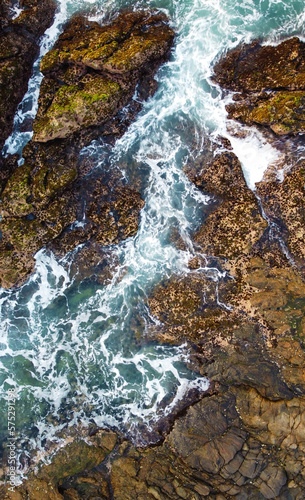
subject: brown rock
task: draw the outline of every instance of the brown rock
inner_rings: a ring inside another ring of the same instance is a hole
[[[240,46],[230,51],[216,64],[214,77],[217,82],[225,88],[243,93],[236,97],[236,103],[228,105],[229,118],[234,118],[244,123],[268,127],[274,132],[279,135],[304,133],[305,127],[304,102],[305,76],[305,44],[295,37],[281,43],[277,46],[262,46],[256,41],[250,44]]]
[[[266,499],[270,499],[275,498],[278,496],[283,485],[286,483],[287,479],[286,475],[283,469],[281,469],[275,466],[270,465],[261,473],[260,477],[263,481],[260,487],[260,491]]]
[[[294,37],[276,46],[262,46],[256,41],[238,47],[227,53],[214,67],[214,79],[222,86],[235,91],[244,92],[260,91],[261,89],[286,88],[291,90],[300,89],[305,89],[305,44],[296,37]]]
[[[304,207],[305,192],[304,188],[305,182],[305,174],[304,165],[302,164],[295,167],[287,173],[282,183],[276,182],[262,182],[258,184],[257,189],[267,215],[278,224],[283,225],[286,230],[282,232],[282,236],[287,245],[289,250],[299,266],[303,267],[305,262],[305,234],[304,230],[305,216],[305,205]]]
[[[54,139],[68,137],[80,130],[101,125],[114,116],[130,101],[137,85],[145,78],[151,79],[156,69],[166,58],[173,42],[174,32],[166,23],[167,19],[164,15],[154,15],[149,12],[140,11],[136,13],[126,12],[121,14],[109,26],[101,26],[97,23],[91,22],[79,16],[72,19],[52,49],[41,61],[41,70],[45,76],[39,100],[40,105],[34,124],[34,141],[47,142]]]
[[[34,268],[33,256],[41,247],[46,245],[60,255],[91,239],[101,245],[116,244],[120,241],[134,235],[138,229],[139,215],[143,202],[138,192],[124,184],[116,173],[104,172],[101,176],[89,175],[90,168],[84,172],[78,158],[80,150],[94,139],[104,135],[112,142],[123,133],[141,107],[140,103],[131,99],[138,84],[139,102],[156,90],[153,77],[160,64],[166,60],[173,42],[174,32],[167,24],[167,16],[141,11],[121,13],[111,24],[102,27],[79,16],[70,21],[54,47],[42,60],[41,68],[45,75],[40,91],[38,112],[34,123],[35,139],[28,144],[23,153],[25,161],[23,165],[15,169],[2,193],[1,214],[2,247],[3,255],[0,263],[2,288],[21,284]],[[129,102],[129,110],[124,116],[116,116]],[[16,266],[16,251],[21,261],[30,263]],[[86,221],[81,224],[75,224],[79,218]],[[86,183],[80,179],[86,174]]]
[[[39,51],[38,41],[46,29],[51,25],[56,7],[56,2],[53,0],[25,0],[21,2],[21,7],[25,10],[13,21],[9,9],[10,5],[2,5],[0,33],[0,127],[1,131],[0,144],[0,151],[12,130],[14,115],[18,105],[27,90],[27,84],[31,75],[33,63]]]

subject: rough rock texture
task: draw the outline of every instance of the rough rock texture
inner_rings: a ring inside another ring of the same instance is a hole
[[[159,339],[174,342],[190,341],[194,347],[193,365],[213,382],[213,390],[178,416],[163,443],[147,449],[137,449],[121,436],[101,431],[84,444],[75,444],[76,455],[82,453],[82,463],[77,465],[73,449],[66,446],[64,462],[61,454],[55,456],[51,465],[44,467],[20,487],[15,497],[9,493],[3,498],[26,499],[29,491],[33,499],[75,500],[96,498],[121,500],[172,499],[236,499],[244,500],[285,499],[302,500],[305,487],[304,463],[305,431],[305,355],[304,350],[305,326],[304,321],[305,285],[297,268],[292,267],[266,225],[258,225],[252,234],[244,229],[253,223],[250,218],[240,219],[234,236],[241,241],[237,248],[232,238],[224,246],[217,241],[228,237],[223,233],[210,231],[209,217],[226,217],[228,204],[255,203],[243,179],[240,163],[228,149],[206,163],[201,159],[187,171],[200,188],[218,197],[218,202],[194,238],[197,253],[190,263],[190,271],[186,278],[174,277],[156,288],[149,302],[152,313],[163,323],[163,328],[155,327],[153,335]],[[205,244],[214,249],[227,248],[226,257],[204,257],[202,250]],[[230,271],[231,275],[216,281],[217,268]],[[258,207],[252,212],[253,222],[257,220]],[[207,232],[207,244],[204,238],[205,227]],[[232,195],[232,184],[237,197]],[[208,263],[210,270],[204,269]]]
[[[1,2],[0,13],[0,126],[1,133],[0,138],[0,151],[12,129],[14,116],[17,106],[27,90],[27,84],[32,72],[32,68],[35,57],[38,55],[38,40],[45,31],[51,24],[56,8],[56,0],[22,0],[19,3],[20,8],[23,9],[20,15],[14,19],[12,8],[17,2],[11,1]]]
[[[194,435],[194,421],[198,422],[202,417],[202,411],[192,420],[194,408],[190,409],[173,441],[172,436],[178,421],[168,439],[189,465],[208,474],[208,485],[223,493],[225,498],[301,498],[305,479],[299,474],[303,466],[303,432],[296,438],[295,431],[304,412],[305,376],[304,329],[305,284],[301,276],[305,241],[301,231],[303,224],[303,191],[302,166],[296,167],[285,178],[283,184],[263,182],[257,186],[264,205],[270,217],[268,224],[253,193],[249,191],[243,178],[240,163],[230,150],[215,155],[212,161],[209,154],[187,169],[188,175],[201,189],[217,196],[218,202],[193,238],[197,254],[190,262],[190,273],[185,277],[173,277],[156,288],[150,302],[151,311],[164,325],[155,334],[160,339],[180,343],[186,339],[196,344],[202,363],[202,373],[221,385],[221,395],[213,396],[219,405],[223,397],[235,400],[234,406],[240,418],[227,428],[220,426],[214,438],[208,438],[210,428],[220,411],[215,409],[208,423]],[[283,240],[287,240],[291,253],[298,261],[298,267],[293,267],[283,252]],[[216,282],[217,269],[230,271],[228,275]],[[280,220],[285,220],[286,229],[282,229],[282,225],[273,227]],[[280,240],[281,228],[285,237]],[[204,399],[201,405],[210,404]],[[205,271],[206,265],[213,269]]]
[[[144,450],[137,449],[129,443],[112,432],[100,431],[85,442],[79,439],[70,444],[53,459],[50,465],[42,467],[38,473],[31,475],[27,481],[13,492],[3,492],[3,499],[19,500],[29,498],[33,500],[67,500],[90,499],[143,500],[150,499],[173,500],[228,499],[232,498],[243,499],[302,499],[304,479],[303,469],[304,437],[305,428],[304,413],[304,398],[293,398],[289,400],[270,401],[258,394],[256,390],[243,386],[238,386],[202,400],[188,409],[187,413],[177,419],[173,428],[162,445]]]
[[[123,133],[141,107],[140,100],[146,98],[154,92],[157,86],[153,76],[159,66],[168,57],[175,33],[168,26],[164,15],[141,11],[137,13],[123,13],[109,25],[102,27],[79,16],[71,20],[53,48],[42,60],[41,68],[45,75],[40,92],[38,113],[34,123],[34,138],[23,151],[24,164],[16,168],[4,187],[1,197],[1,277],[0,286],[7,288],[21,284],[33,270],[34,262],[33,255],[42,247],[49,244],[56,253],[62,255],[80,243],[84,243],[92,239],[100,245],[110,245],[135,234],[138,227],[139,212],[143,206],[139,193],[126,185],[115,171],[106,171],[90,174],[90,165],[83,166],[79,159],[79,150],[101,135],[112,142]],[[131,100],[138,84],[139,101]],[[129,110],[121,110],[130,102]]]
[[[305,324],[304,320],[305,286],[302,271],[305,241],[302,233],[304,212],[304,172],[301,164],[295,166],[281,183],[264,181],[257,186],[268,218],[263,217],[259,202],[246,185],[240,163],[228,147],[217,153],[205,155],[186,169],[188,176],[201,189],[214,195],[215,201],[201,228],[193,237],[195,252],[189,263],[190,270],[186,277],[175,276],[156,287],[149,300],[150,310],[163,325],[156,325],[151,333],[157,339],[179,343],[186,340],[193,345],[193,366],[213,382],[213,391],[191,406],[179,416],[162,444],[146,449],[136,448],[120,436],[101,431],[84,443],[69,447],[54,458],[51,464],[30,477],[14,494],[3,493],[4,498],[13,500],[32,499],[76,500],[81,499],[150,500],[199,500],[203,498],[214,500],[262,500],[266,499],[303,500],[305,488],[304,460],[305,442]],[[78,466],[74,452],[78,447],[85,457]]]
[[[276,181],[268,182],[260,182],[257,187],[257,191],[261,199],[267,215],[271,221],[281,225],[282,229],[282,237],[295,261],[304,271],[305,265],[305,166],[304,162],[298,162],[286,175],[283,182]]]
[[[229,150],[216,155],[212,162],[202,165],[200,159],[197,165],[189,170],[188,174],[191,180],[201,189],[222,198],[221,207],[209,215],[195,239],[205,254],[231,259],[248,254],[252,246],[259,240],[268,225],[260,213],[258,202],[254,194],[248,188],[244,179],[240,163],[236,156]],[[220,239],[214,235],[221,235]]]
[[[284,42],[275,47],[267,46],[262,46],[256,41],[250,44],[240,46],[232,50],[215,65],[214,76],[215,81],[225,88],[240,93],[235,96],[236,103],[226,106],[230,117],[247,124],[255,124],[261,126],[268,127],[278,135],[295,134],[305,131],[305,116],[304,112],[305,96],[305,44],[295,37]]]
[[[73,18],[53,48],[41,61],[41,70],[45,76],[40,95],[40,107],[34,125],[34,141],[45,142],[57,138],[65,138],[77,131],[102,124],[126,105],[133,95],[139,80],[149,77],[166,57],[173,41],[174,33],[165,22],[167,18],[163,15],[152,15],[146,12],[122,14],[109,26],[103,27],[96,23],[90,23],[81,17]]]

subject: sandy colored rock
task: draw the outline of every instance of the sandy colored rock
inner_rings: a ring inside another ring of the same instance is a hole
[[[304,267],[305,263],[305,232],[304,228],[305,218],[305,207],[304,203],[305,189],[305,170],[303,162],[300,165],[294,166],[292,170],[286,174],[282,183],[278,182],[260,182],[257,187],[258,192],[262,200],[263,205],[266,212],[269,217],[284,226],[283,237],[293,257],[299,266]]]

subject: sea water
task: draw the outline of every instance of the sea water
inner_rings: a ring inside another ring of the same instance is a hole
[[[225,51],[244,41],[259,39],[264,43],[276,44],[291,35],[302,36],[305,17],[304,3],[299,0],[177,0],[126,1],[60,0],[53,25],[42,38],[40,57],[35,63],[28,90],[16,114],[14,132],[5,144],[4,153],[22,153],[22,148],[32,135],[31,131],[24,132],[24,123],[35,116],[40,83],[39,60],[52,46],[61,31],[63,23],[75,12],[86,10],[89,18],[101,22],[111,14],[125,8],[133,9],[154,8],[166,12],[177,35],[170,59],[157,73],[158,91],[144,105],[136,120],[113,148],[107,149],[101,139],[82,151],[82,155],[91,155],[96,169],[121,167],[122,178],[129,179],[131,162],[136,163],[137,175],[145,177],[145,188],[142,193],[145,205],[141,212],[139,230],[135,236],[110,249],[119,264],[110,282],[106,286],[92,280],[81,281],[70,271],[75,251],[58,261],[43,249],[36,254],[36,271],[20,289],[1,292],[0,381],[2,400],[0,408],[1,441],[7,438],[7,410],[5,390],[15,387],[17,392],[16,425],[19,447],[28,454],[59,438],[60,431],[73,426],[94,424],[101,426],[120,429],[136,442],[142,441],[140,429],[151,426],[159,419],[170,413],[189,390],[206,391],[210,382],[188,368],[188,346],[161,345],[146,339],[148,330],[159,327],[158,320],[150,315],[147,300],[154,286],[166,278],[191,272],[187,267],[188,260],[196,254],[190,236],[200,226],[211,200],[189,182],[182,168],[197,157],[207,145],[207,139],[214,141],[219,135],[230,139],[235,152],[241,161],[248,184],[253,190],[269,164],[277,160],[279,155],[255,129],[248,128],[242,138],[228,131],[225,107],[232,97],[212,82],[213,65]],[[173,228],[183,242],[183,246],[173,243]]]

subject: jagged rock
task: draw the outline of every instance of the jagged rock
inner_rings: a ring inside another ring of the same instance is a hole
[[[304,133],[305,129],[305,91],[289,91],[285,90],[271,93],[264,93],[260,95],[259,99],[253,101],[250,106],[248,99],[241,100],[236,104],[228,105],[226,109],[229,113],[229,118],[233,118],[249,125],[253,124],[270,127],[272,131],[279,135]]]
[[[27,90],[27,84],[31,74],[34,60],[38,53],[39,48],[38,43],[39,39],[52,22],[56,7],[56,0],[22,0],[19,4],[23,11],[16,19],[12,19],[12,14],[11,7],[14,2],[2,2],[0,16],[0,127],[1,131],[0,142],[0,150],[1,150],[7,137],[11,132],[13,124],[13,119],[18,105]]]
[[[163,324],[162,328],[155,328],[153,333],[160,339],[179,342],[189,340],[197,345],[203,363],[202,372],[214,381],[230,387],[236,396],[236,410],[242,421],[237,421],[228,429],[223,429],[215,439],[209,439],[209,425],[221,426],[220,411],[215,409],[207,424],[204,418],[205,399],[199,412],[198,405],[190,409],[183,422],[178,420],[167,440],[191,467],[206,473],[205,480],[209,485],[217,483],[217,491],[242,498],[283,498],[290,493],[301,499],[302,479],[294,481],[301,464],[303,423],[299,435],[295,434],[304,402],[299,396],[304,394],[305,353],[303,347],[304,282],[297,268],[292,266],[270,235],[266,222],[261,215],[259,205],[247,187],[238,161],[231,152],[219,153],[213,160],[206,156],[186,169],[187,174],[200,189],[217,196],[217,202],[193,238],[196,245],[197,255],[190,263],[190,271],[185,278],[174,277],[155,288],[149,302],[152,312]],[[269,190],[262,184],[264,206],[270,205],[268,216],[276,213],[279,220],[279,205],[285,214],[295,217],[301,227],[303,194],[298,194],[304,183],[293,171],[284,185],[275,182],[272,191],[274,199],[268,197]],[[211,252],[218,267],[230,271],[233,280],[225,279],[211,287],[208,273],[201,270],[207,263],[200,254]],[[241,216],[234,226],[229,222],[237,210]],[[243,436],[244,442],[240,441],[240,431],[250,433]],[[232,311],[226,309],[223,304],[234,306]],[[230,459],[226,463],[223,448]],[[245,402],[252,397],[252,407]],[[281,199],[281,190],[287,194]],[[219,400],[219,394],[215,399],[215,406]],[[251,439],[257,440],[254,448]],[[295,185],[297,195],[293,195]],[[205,430],[200,429],[204,422]]]
[[[200,161],[188,168],[186,172],[191,180],[201,189],[217,196],[223,200],[219,207],[208,215],[203,226],[194,237],[195,242],[205,254],[231,259],[247,255],[254,244],[259,241],[268,225],[261,215],[257,199],[247,186],[239,160],[230,150],[216,155],[212,161],[204,163]]]
[[[270,234],[255,197],[247,187],[237,158],[230,151],[220,154],[212,161],[200,161],[188,170],[188,174],[199,188],[216,196],[217,201],[194,239],[197,252],[189,265],[190,271],[186,277],[173,277],[156,287],[149,301],[151,311],[163,324],[161,330],[155,325],[154,336],[179,343],[186,339],[197,345],[192,357],[200,359],[200,372],[216,382],[213,393],[194,404],[179,416],[162,444],[146,449],[136,448],[123,439],[111,437],[107,451],[103,435],[91,445],[101,449],[102,463],[90,470],[82,471],[75,467],[76,459],[67,454],[72,466],[65,464],[61,473],[41,470],[36,478],[30,477],[28,484],[18,488],[19,499],[26,498],[33,485],[49,498],[74,500],[95,498],[123,500],[168,500],[208,498],[212,500],[235,498],[243,500],[303,498],[305,486],[304,463],[305,437],[305,386],[304,382],[305,364],[304,342],[305,326],[303,317],[305,286],[298,268],[292,266]],[[268,216],[276,218],[280,212],[288,229],[297,228],[295,238],[289,248],[296,255],[301,255],[301,227],[303,187],[304,181],[298,169],[281,185],[275,183],[268,189],[262,184],[262,200],[269,207]],[[203,270],[210,261],[202,255],[208,251],[213,253],[213,267],[229,270],[232,275],[216,283],[215,270],[207,272]],[[100,217],[93,209],[90,224],[95,225]],[[300,57],[295,51],[291,59]]]
[[[29,491],[34,498],[45,498],[77,500],[97,498],[123,500],[145,499],[178,500],[182,498],[190,500],[226,498],[265,499],[291,497],[301,499],[305,478],[300,472],[303,467],[303,454],[301,450],[297,451],[297,446],[303,446],[305,425],[303,421],[304,398],[294,398],[289,401],[271,401],[261,396],[254,390],[244,385],[230,389],[223,387],[218,394],[203,399],[188,409],[184,415],[178,417],[171,431],[163,444],[153,448],[139,449],[110,432],[99,432],[97,436],[89,437],[90,446],[78,440],[61,451],[49,466],[44,466],[23,485],[16,490],[17,499],[26,499]],[[87,452],[82,454],[81,463],[76,463],[80,451]],[[88,469],[95,463],[104,458],[103,462],[96,467]],[[13,500],[14,496],[7,494],[4,498]],[[78,473],[84,466],[88,468]],[[58,467],[62,460],[64,466]]]
[[[225,88],[242,93],[235,97],[235,103],[227,106],[230,118],[234,118],[246,124],[254,124],[270,128],[274,132],[279,135],[303,133],[305,129],[304,105],[305,101],[305,44],[295,37],[281,43],[277,46],[262,46],[256,41],[250,44],[245,44],[230,51],[214,66],[214,79]]]
[[[41,61],[41,70],[45,76],[40,95],[40,109],[34,122],[34,141],[45,142],[57,138],[64,138],[81,129],[103,124],[125,106],[131,98],[139,81],[152,75],[155,66],[160,64],[167,56],[173,41],[174,33],[165,22],[167,17],[153,14],[144,12],[121,14],[111,25],[102,27],[97,23],[89,22],[81,17],[76,17],[70,22],[52,50]]]
[[[283,182],[274,181],[272,182],[263,182],[258,183],[257,188],[258,193],[261,198],[265,211],[272,221],[284,227],[285,231],[282,231],[282,237],[296,262],[303,269],[305,265],[305,175],[305,170],[304,163],[303,162],[293,167],[285,176]]]
[[[104,135],[112,142],[123,133],[141,107],[141,103],[131,100],[138,84],[139,100],[146,98],[156,90],[154,75],[160,64],[168,58],[175,32],[166,24],[166,16],[145,11],[135,13],[125,12],[117,17],[111,24],[103,26],[79,16],[70,21],[54,47],[42,60],[41,68],[45,75],[40,91],[38,112],[34,124],[34,138],[23,151],[24,164],[16,168],[6,184],[1,197],[1,224],[2,238],[0,244],[2,252],[0,286],[7,288],[21,284],[33,269],[33,255],[45,244],[59,255],[72,250],[76,245],[93,240],[101,245],[115,244],[135,234],[138,227],[139,215],[143,202],[138,192],[124,184],[117,173],[104,172],[100,175],[90,175],[90,168],[84,172],[78,158],[80,150],[94,139]],[[130,112],[118,113],[130,102]]]
[[[294,37],[276,46],[263,46],[257,41],[239,46],[225,54],[214,67],[214,77],[222,87],[227,88],[239,92],[259,91],[263,89],[286,88],[290,90],[305,89],[305,44],[296,37]]]

